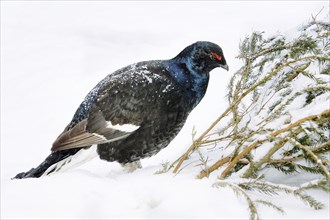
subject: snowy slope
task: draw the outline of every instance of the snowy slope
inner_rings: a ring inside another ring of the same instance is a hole
[[[212,122],[225,107],[225,90],[232,72],[241,66],[237,58],[239,40],[254,30],[261,30],[270,33],[292,29],[320,10],[324,5],[323,16],[329,9],[328,1],[256,2],[109,2],[105,1],[97,2],[88,1],[78,2],[51,1],[21,2],[1,1],[1,219],[20,218],[44,219],[53,218],[95,218],[187,218],[246,219],[249,215],[245,201],[237,198],[231,190],[226,188],[215,189],[211,187],[215,179],[196,180],[190,169],[177,176],[171,174],[153,175],[157,170],[161,169],[160,162],[173,161],[190,145],[193,125],[199,133]],[[38,179],[10,180],[16,173],[27,170],[39,164],[48,154],[53,141],[71,119],[77,107],[91,88],[106,75],[121,67],[142,60],[172,58],[185,47],[198,40],[208,40],[219,44],[223,49],[230,68],[229,72],[217,69],[212,72],[209,88],[205,98],[190,116],[184,128],[176,139],[165,149],[155,156],[141,162],[144,168],[133,173],[126,173],[118,164],[101,161],[97,158],[83,166],[55,175]],[[280,195],[275,201],[286,210],[287,214],[283,216],[268,208],[262,208],[260,215],[266,219],[282,218],[293,219],[329,219],[329,197],[316,191],[314,196],[326,205],[324,210],[315,211],[286,195]],[[283,176],[274,176],[274,180],[283,179]]]

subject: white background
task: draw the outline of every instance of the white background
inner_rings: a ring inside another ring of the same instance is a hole
[[[242,199],[238,199],[230,190],[210,188],[214,180],[195,180],[193,173],[186,172],[173,178],[173,174],[153,175],[163,161],[173,161],[183,153],[191,142],[191,131],[194,125],[199,133],[216,118],[227,105],[225,99],[226,87],[231,75],[240,67],[240,61],[236,59],[240,40],[253,31],[265,31],[267,35],[290,32],[324,8],[319,17],[324,20],[329,10],[329,1],[219,1],[145,2],[75,1],[71,2],[59,1],[1,1],[1,218],[175,218],[249,218],[247,207]],[[208,92],[204,99],[191,115],[179,136],[165,149],[156,156],[143,161],[144,168],[131,174],[127,174],[115,163],[106,163],[97,158],[84,166],[46,178],[10,181],[11,177],[38,165],[49,154],[51,144],[71,119],[77,107],[91,88],[106,75],[126,65],[143,60],[162,59],[172,58],[185,47],[199,40],[205,40],[215,42],[223,48],[230,72],[219,69],[212,71]],[[287,216],[281,216],[266,207],[260,215],[265,218],[329,218],[329,199],[320,194],[319,199],[327,204],[326,209],[316,212],[291,198],[282,197],[277,200],[287,211]]]

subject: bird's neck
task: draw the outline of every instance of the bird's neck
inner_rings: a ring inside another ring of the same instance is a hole
[[[187,90],[190,91],[192,97],[195,101],[196,103],[194,105],[198,104],[205,94],[207,87],[209,79],[209,71],[201,72],[195,66],[191,59],[187,58],[186,59],[182,58],[179,59],[175,58],[174,59],[168,60],[167,63],[167,68],[172,77],[174,78],[176,82],[177,82]]]

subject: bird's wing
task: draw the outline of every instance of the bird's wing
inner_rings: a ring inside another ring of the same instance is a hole
[[[110,121],[106,121],[103,116],[101,111],[97,111],[91,115],[88,119],[85,119],[80,122],[71,129],[67,131],[62,132],[58,138],[54,142],[51,151],[57,151],[75,148],[81,148],[95,144],[101,144],[119,140],[124,138],[130,135],[131,133],[139,128],[139,126],[133,125],[113,125]]]
[[[169,86],[170,82],[165,78],[153,73],[162,71],[158,69],[154,69],[147,71],[143,62],[141,65],[124,68],[122,73],[118,72],[111,75],[101,82],[102,88],[98,90],[97,99],[94,101],[87,117],[69,129],[65,129],[55,141],[53,144],[52,151],[56,151],[74,148],[81,148],[96,144],[101,144],[116,141],[127,137],[140,127],[153,113],[161,108],[160,96],[161,91],[169,90]]]

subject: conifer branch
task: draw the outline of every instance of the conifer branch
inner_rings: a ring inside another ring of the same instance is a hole
[[[282,138],[276,143],[275,143],[273,147],[269,150],[268,151],[265,156],[261,158],[258,162],[255,163],[253,167],[251,165],[242,176],[243,178],[247,178],[251,177],[252,173],[258,171],[262,165],[270,161],[270,159],[274,153],[275,153],[285,145],[287,141],[287,140]],[[300,131],[298,128],[297,130],[293,132],[288,136],[291,137],[299,133]]]
[[[269,161],[272,155],[276,152],[281,148],[283,147],[286,142],[286,140],[282,139],[272,147],[267,153],[264,157],[254,164],[254,166],[250,166],[242,176],[243,178],[247,178],[251,177],[252,174],[260,169],[261,166]]]
[[[256,203],[259,203],[272,208],[276,210],[282,214],[285,214],[285,212],[282,207],[280,207],[276,205],[275,205],[272,203],[268,201],[262,200],[255,200]]]
[[[289,187],[282,185],[274,184],[267,182],[253,181],[249,181],[251,182],[244,182],[239,184],[239,186],[249,190],[257,190],[262,193],[264,193],[268,195],[273,194],[278,194],[278,192],[284,192],[288,194],[290,194],[300,199],[316,210],[322,209],[324,206],[323,204],[317,201],[312,197],[308,195],[303,193],[303,188],[295,188]]]
[[[315,120],[322,117],[330,117],[330,110],[325,110],[325,111],[318,115],[314,115],[308,116],[297,121],[284,128],[283,128],[271,133],[266,139],[257,140],[250,145],[246,147],[243,151],[234,157],[230,164],[227,167],[221,174],[219,178],[224,179],[232,168],[237,164],[237,162],[250,152],[250,151],[254,149],[262,143],[268,140],[272,140],[277,136],[280,134],[290,130],[299,125],[307,121],[311,120]]]
[[[281,65],[274,69],[263,78],[244,92],[236,99],[234,101],[206,130],[202,133],[188,149],[178,160],[177,164],[173,171],[175,173],[177,172],[182,164],[187,158],[190,154],[192,152],[199,146],[199,144],[208,133],[226,116],[232,111],[233,111],[240,102],[245,97],[250,93],[255,90],[258,86],[262,85],[284,68],[294,63],[301,61],[315,59],[326,60],[330,61],[330,58],[313,55],[314,56],[309,56],[303,57],[290,61],[287,62]]]
[[[309,154],[316,164],[320,167],[328,181],[330,182],[330,174],[328,170],[323,164],[321,159],[315,154],[314,154],[312,150],[293,139],[288,137],[287,136],[286,140],[289,141],[295,145],[302,149]]]
[[[242,196],[246,200],[249,207],[251,219],[259,218],[257,211],[258,205],[264,205],[273,208],[280,212],[284,212],[282,208],[262,199],[252,200],[247,190],[253,190],[273,196],[283,192],[295,196],[315,209],[321,209],[324,205],[303,191],[310,189],[322,189],[326,191],[330,191],[329,159],[327,157],[330,151],[329,131],[330,121],[330,110],[326,107],[325,103],[329,98],[330,87],[327,83],[330,69],[329,24],[325,22],[318,22],[314,20],[304,27],[304,31],[298,38],[288,41],[285,36],[279,35],[264,40],[261,32],[255,32],[241,42],[239,58],[243,59],[244,64],[232,77],[229,82],[227,98],[229,106],[197,139],[193,138],[192,145],[170,166],[174,173],[178,173],[191,163],[197,157],[189,157],[193,153],[198,153],[200,162],[197,166],[202,168],[196,178],[208,177],[212,172],[220,169],[218,179],[214,186],[230,187],[237,195]],[[317,175],[319,179],[296,188],[283,185],[259,181],[260,172],[273,167],[284,174],[290,174],[301,171]],[[228,177],[235,172],[237,178],[238,172],[243,172],[238,184]],[[216,154],[220,155],[220,159],[216,160],[209,167],[207,158],[212,158]],[[252,181],[240,183],[248,178],[257,178]]]
[[[219,188],[220,187],[224,187],[228,186],[229,187],[235,192],[237,196],[243,196],[246,201],[247,201],[250,212],[250,220],[259,219],[259,215],[257,210],[255,202],[252,200],[245,190],[240,187],[239,185],[226,181],[219,181],[212,185],[215,187]]]
[[[293,157],[288,157],[281,159],[273,159],[275,160],[270,159],[269,162],[270,164],[283,163],[291,163],[295,161],[303,159],[305,155],[301,154]],[[321,144],[321,145],[311,148],[311,151],[316,154],[317,154],[324,151],[322,150],[327,147],[330,148],[330,141],[326,142]],[[325,163],[330,163],[330,162],[328,159],[327,161],[321,160]],[[326,150],[329,151],[330,151],[330,150]]]

